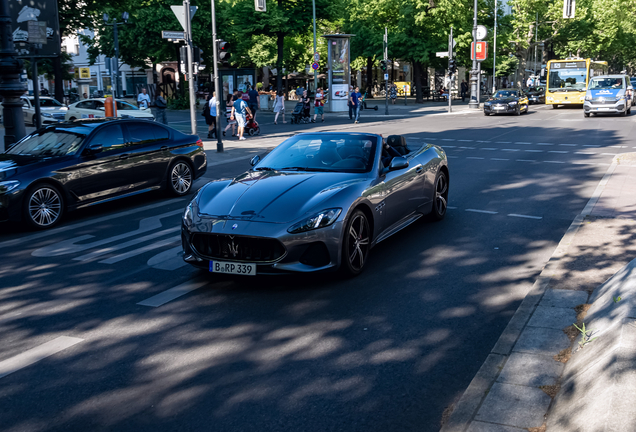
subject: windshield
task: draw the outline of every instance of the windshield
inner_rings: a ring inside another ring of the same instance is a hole
[[[518,92],[514,90],[503,90],[501,91],[497,91],[493,97],[498,98],[503,98],[516,97],[518,96]]]
[[[620,89],[624,88],[623,81],[621,78],[593,78],[590,82],[588,90],[614,89]]]
[[[57,130],[59,131],[45,131],[29,135],[10,149],[6,151],[6,154],[21,155],[26,155],[38,157],[56,157],[75,154],[86,136],[77,134]]]
[[[123,110],[138,110],[138,108],[132,105],[125,102],[120,101],[116,101],[117,109],[118,111]]]
[[[579,90],[584,91],[586,86],[587,69],[583,67],[584,68],[556,69],[551,69],[549,73],[549,91],[568,90]]]
[[[40,107],[55,107],[55,108],[59,107],[63,107],[63,104],[54,99],[39,99]],[[35,100],[32,98],[30,99],[31,105],[35,105]]]
[[[317,172],[321,171],[332,172],[368,172],[372,169],[377,145],[377,137],[370,135],[313,134],[307,135],[302,134],[292,137],[285,141],[264,158],[260,163],[255,166],[254,170],[284,170]]]

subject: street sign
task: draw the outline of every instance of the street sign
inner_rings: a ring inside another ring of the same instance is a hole
[[[389,79],[389,74],[387,73],[384,74],[384,79],[385,81]]]
[[[255,0],[255,11],[267,12],[266,11],[266,0]]]
[[[318,52],[315,52],[314,55],[314,62],[319,62],[320,58],[320,56]]]
[[[488,31],[486,27],[482,25],[478,25],[477,27],[476,34],[476,39],[481,41],[482,40],[487,36],[488,32]]]
[[[79,78],[82,79],[91,79],[90,68],[79,67]]]
[[[446,51],[444,52],[436,52],[436,57],[442,57],[440,58],[447,57],[448,57],[449,53],[450,52]]]
[[[455,39],[452,39],[452,45],[453,49],[455,48],[456,44],[457,43]]]
[[[486,59],[487,57],[488,43],[483,41],[478,41],[475,46],[475,42],[471,43],[471,60],[473,60],[482,61]],[[475,58],[473,57],[473,53],[475,54]]]
[[[162,38],[167,39],[174,39],[176,40],[181,39],[185,39],[185,32],[181,31],[162,31]]]
[[[319,68],[319,64],[316,62],[315,61],[312,65],[312,67],[315,71],[316,70]]]
[[[33,21],[27,21],[28,27],[28,43],[37,44],[47,44],[47,35],[46,22],[42,21]]]
[[[174,5],[170,7],[178,20],[185,32],[186,29],[185,10],[183,5]],[[190,6],[190,19],[192,20],[198,8],[197,6]]]
[[[563,18],[574,18],[575,16],[575,7],[576,3],[575,0],[564,0],[563,13]]]

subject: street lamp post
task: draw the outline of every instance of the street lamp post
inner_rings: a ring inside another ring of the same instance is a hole
[[[316,29],[316,15],[315,0],[312,0],[313,14],[313,26],[314,48],[314,53],[318,52],[317,51]],[[317,69],[314,69],[314,94],[316,93],[317,89]],[[315,58],[314,57],[314,62],[316,62]]]
[[[26,86],[20,81],[20,76],[23,66],[23,62],[17,58],[13,41],[11,23],[11,19],[9,13],[9,0],[0,0],[0,94],[3,99],[3,121],[5,129],[4,144],[4,149],[6,149],[12,144],[23,138],[26,134],[23,114],[22,109],[23,104],[20,98],[26,90]]]
[[[215,0],[211,0],[211,23],[212,29],[213,51],[213,64],[214,84],[216,99],[216,111],[217,113],[216,120],[217,152],[222,153],[224,149],[220,131],[222,126],[221,121],[221,107],[220,100],[221,96],[220,89],[220,80],[218,68],[218,45],[216,29],[215,4]]]
[[[473,45],[472,52],[473,64],[471,72],[471,98],[468,106],[472,109],[479,109],[479,103],[477,99],[478,91],[478,78],[477,76],[478,72],[476,55],[477,33],[477,0],[474,0],[474,11],[473,34]]]
[[[499,1],[495,0],[494,19],[494,36],[493,59],[493,86],[492,90],[493,94],[495,93],[496,89],[496,52],[497,30],[497,26],[498,6],[498,2]]]
[[[108,24],[109,19],[109,15],[106,13],[103,14],[103,19],[107,26],[113,26],[114,47],[115,55],[115,89],[114,94],[115,98],[121,97],[121,86],[119,70],[119,54],[118,31],[118,25],[124,25],[128,24],[128,20],[129,16],[128,12],[122,12],[122,18],[123,22],[118,23],[116,19],[114,19],[112,24]]]

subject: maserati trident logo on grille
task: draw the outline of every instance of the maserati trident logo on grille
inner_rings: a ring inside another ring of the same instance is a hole
[[[228,249],[234,258],[235,257],[238,255],[239,251],[239,245],[235,245],[234,241],[233,240],[229,243],[228,244]]]

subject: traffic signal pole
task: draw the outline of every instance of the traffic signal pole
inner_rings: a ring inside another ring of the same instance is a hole
[[[385,72],[387,71],[383,71],[385,76],[385,115],[389,115],[388,102],[388,95],[389,91],[388,84],[388,73]],[[385,28],[384,43],[384,61],[386,65],[386,63],[388,59],[388,30],[386,26]]]
[[[218,49],[216,29],[215,8],[215,0],[211,0],[211,22],[212,28],[213,50],[213,64],[214,84],[216,100],[216,124],[217,146],[217,152],[222,153],[224,150],[221,136],[222,136],[221,130],[222,126],[221,120],[222,116],[220,100],[221,96],[220,89],[220,79],[218,69]],[[225,114],[225,108],[222,113]]]
[[[184,0],[183,4],[185,16],[186,30],[187,64],[188,85],[190,105],[191,127],[191,131],[192,135],[197,135],[197,126],[195,102],[194,80],[193,73],[193,63],[192,40],[191,18],[190,9],[190,0]]]
[[[451,113],[452,111],[452,103],[451,92],[453,81],[453,48],[454,50],[453,43],[453,26],[450,27],[450,32],[448,45],[449,63],[449,75],[448,98],[448,112]]]
[[[477,36],[477,6],[478,8],[477,0],[474,0],[474,12],[473,35],[472,54],[473,62],[470,81],[471,85],[471,92],[470,101],[468,106],[472,109],[479,109],[478,94],[478,75],[476,54]]]

